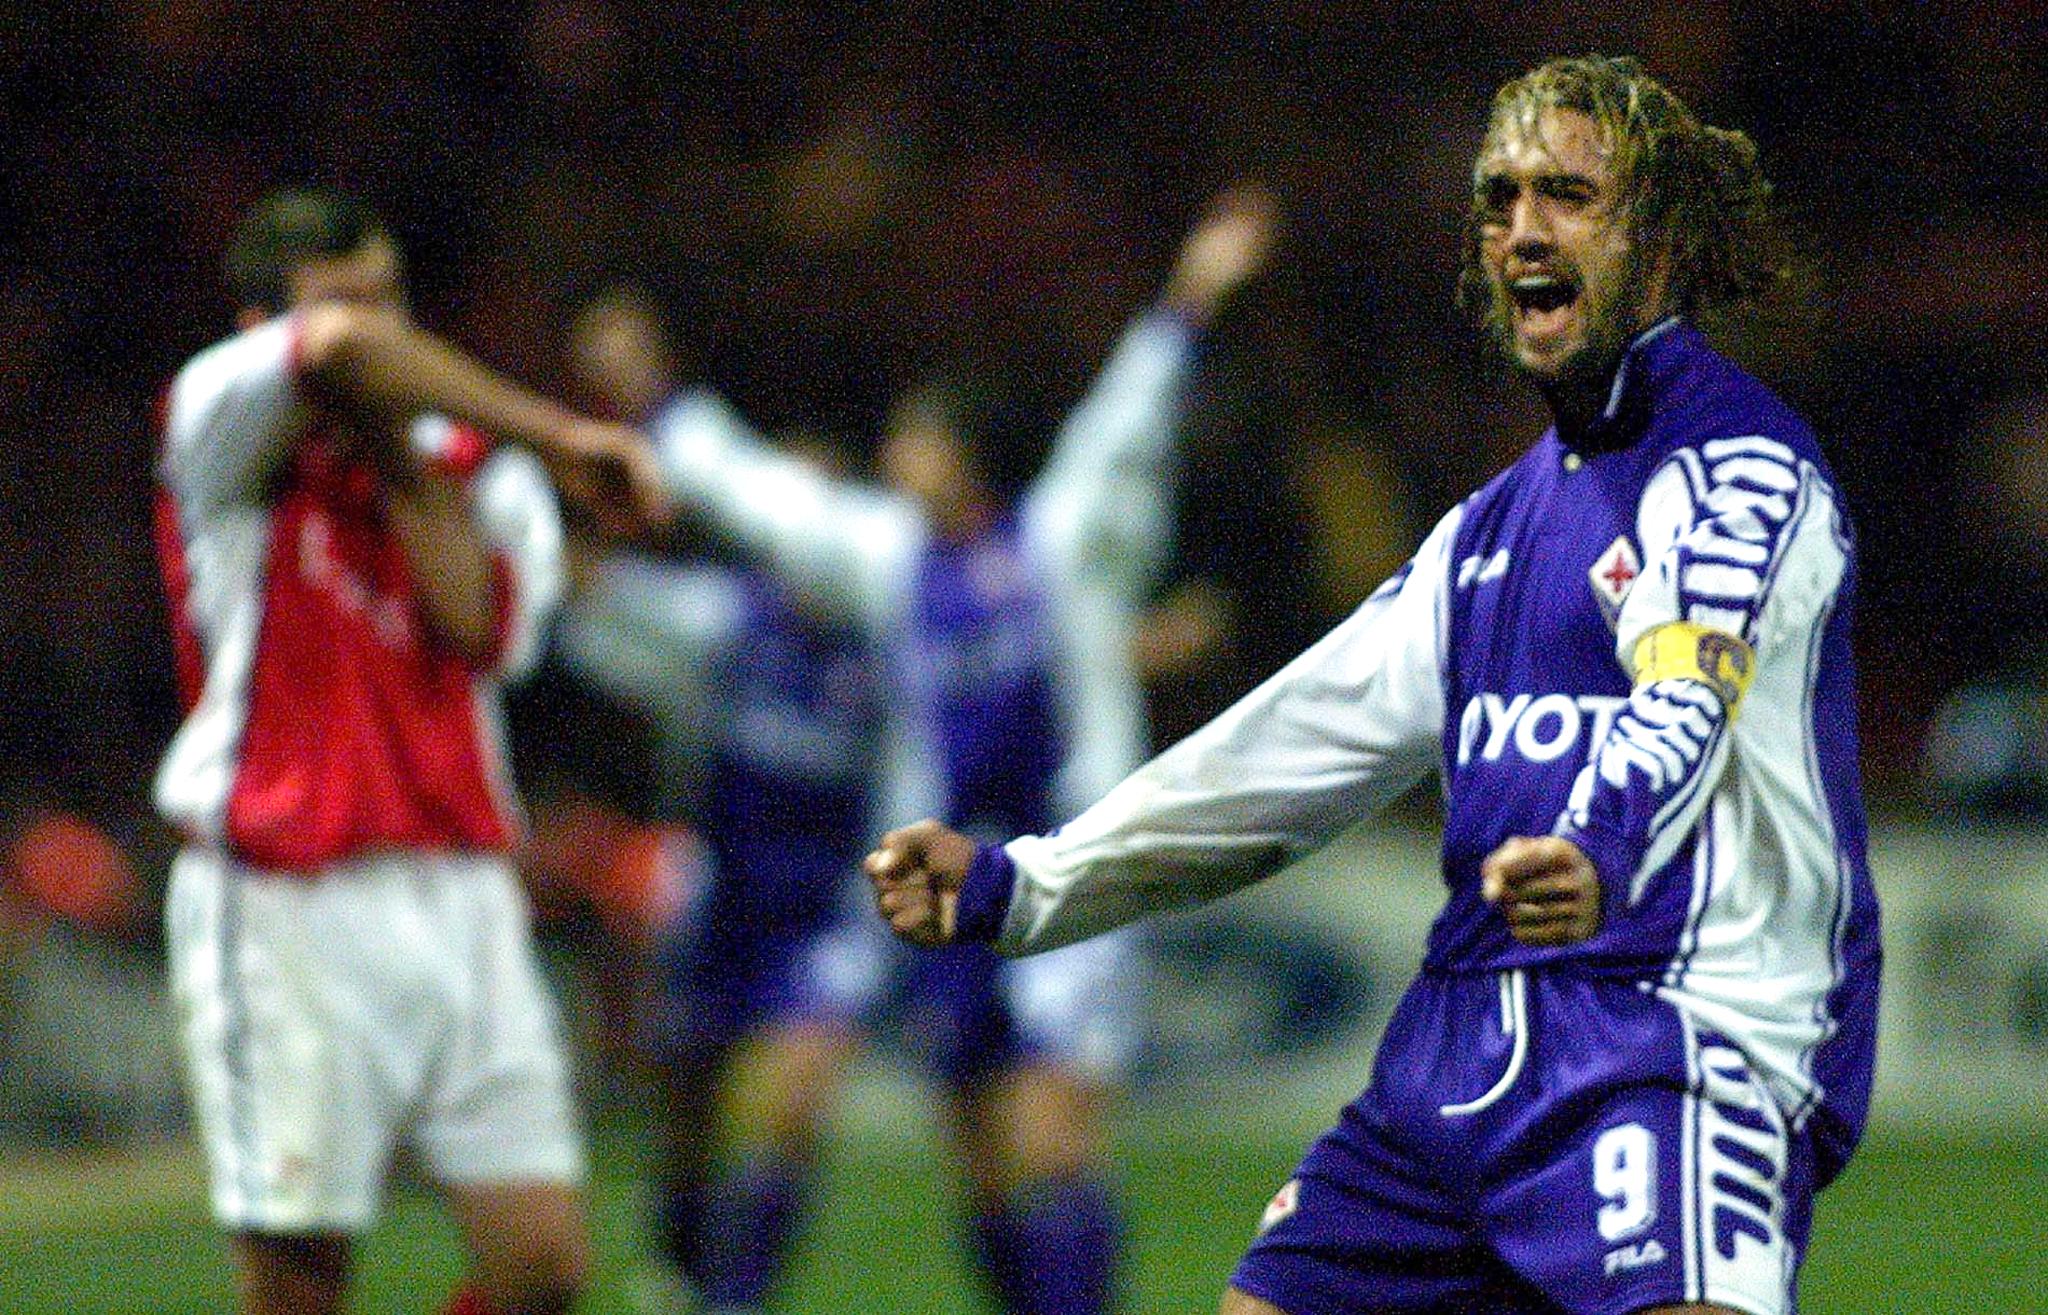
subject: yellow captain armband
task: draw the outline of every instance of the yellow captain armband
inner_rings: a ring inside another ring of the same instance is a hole
[[[1754,649],[1736,635],[1684,621],[1658,625],[1639,638],[1632,655],[1633,675],[1638,688],[1665,679],[1687,679],[1705,683],[1717,692],[1729,717],[1733,717],[1755,674]]]

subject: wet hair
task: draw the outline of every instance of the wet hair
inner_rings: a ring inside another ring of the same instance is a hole
[[[389,238],[388,228],[369,206],[351,197],[317,189],[294,189],[274,191],[256,202],[244,215],[226,251],[224,272],[237,306],[275,313],[286,309],[291,269],[306,261],[349,254],[376,240]]]
[[[1632,58],[1591,55],[1554,59],[1505,84],[1494,96],[1481,163],[1494,143],[1509,134],[1533,134],[1545,111],[1574,110],[1591,117],[1607,144],[1636,249],[1648,258],[1668,249],[1671,262],[1670,292],[1675,310],[1689,316],[1743,308],[1764,299],[1795,275],[1793,250],[1772,203],[1772,188],[1761,172],[1756,144],[1745,133],[1708,126]],[[1492,299],[1480,253],[1480,234],[1485,217],[1478,163],[1474,163],[1474,201],[1468,218],[1458,292],[1460,304],[1484,317]]]

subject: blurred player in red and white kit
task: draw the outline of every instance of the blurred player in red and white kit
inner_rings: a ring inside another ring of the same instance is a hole
[[[444,1196],[469,1245],[475,1272],[457,1307],[513,1313],[566,1310],[588,1266],[581,1149],[556,1013],[535,964],[524,897],[507,856],[522,826],[501,741],[498,683],[524,670],[561,588],[561,530],[544,460],[565,486],[657,507],[646,445],[637,431],[580,417],[489,371],[408,319],[399,252],[381,222],[355,200],[296,190],[266,197],[246,216],[227,257],[240,332],[194,357],[175,377],[165,401],[158,530],[188,708],[155,782],[158,805],[190,838],[173,868],[166,912],[171,975],[197,1122],[208,1152],[213,1212],[231,1237],[243,1310],[311,1315],[340,1309],[356,1239],[373,1221],[393,1151],[404,1141]]]

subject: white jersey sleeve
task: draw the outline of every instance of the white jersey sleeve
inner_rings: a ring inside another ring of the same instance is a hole
[[[781,577],[822,604],[873,628],[899,616],[911,594],[913,564],[924,540],[923,523],[913,509],[899,499],[830,477],[801,461],[778,452],[758,436],[728,403],[704,391],[683,395],[663,411],[653,426],[661,470],[676,500],[757,555]]]
[[[1271,874],[1396,798],[1439,763],[1444,722],[1443,657],[1451,546],[1462,514],[1454,509],[1406,566],[1336,629],[1224,714],[1131,775],[1092,807],[1051,835],[1018,838],[1005,847],[1017,873],[997,949],[1008,954],[1039,952],[1083,939],[1163,909],[1214,898]]]
[[[207,349],[186,365],[172,382],[166,401],[162,474],[188,526],[211,520],[230,507],[267,505],[277,472],[307,424],[309,410],[296,385],[297,326],[292,317],[276,318]]]
[[[1045,582],[1054,638],[1061,656],[1054,670],[1067,746],[1055,792],[1058,807],[1075,810],[1098,798],[1147,756],[1150,746],[1142,693],[1131,650],[1138,615],[1171,549],[1178,423],[1194,349],[1192,326],[1170,313],[1155,310],[1139,318],[1124,334],[1090,391],[1062,426],[1047,464],[1027,493],[1021,510],[1026,541]]]
[[[509,569],[511,593],[495,674],[504,679],[527,675],[537,662],[542,638],[562,598],[565,585],[563,534],[555,492],[538,458],[522,449],[501,445],[483,462],[474,479],[470,493],[483,537]]]
[[[1681,621],[1741,640],[1753,653],[1757,683],[1743,700],[1744,721],[1767,737],[1799,723],[1812,653],[1848,567],[1833,489],[1814,466],[1769,437],[1718,439],[1680,451],[1649,481],[1638,509],[1638,532],[1646,563],[1617,620],[1617,656],[1627,666],[1641,638],[1661,626]],[[1635,902],[1698,824],[1743,735],[1724,692],[1701,679],[1669,678],[1640,683],[1576,784],[1557,831],[1578,843],[1606,878]],[[1746,757],[1753,765],[1773,762],[1779,754],[1754,732]]]
[[[569,605],[557,642],[567,663],[588,681],[632,707],[677,726],[698,724],[709,703],[707,671],[716,656],[736,641],[743,622],[743,606],[734,577],[729,570],[700,564],[668,562],[639,554],[616,554],[602,565],[593,581]]]
[[[1171,476],[1177,459],[1176,423],[1194,350],[1192,326],[1167,311],[1144,314],[1126,331],[1085,398],[1061,426],[1045,466],[1026,495],[1025,517],[1042,523],[1041,534],[1060,544],[1062,555],[1076,560],[1073,569],[1122,574],[1145,584],[1160,567],[1171,539]]]

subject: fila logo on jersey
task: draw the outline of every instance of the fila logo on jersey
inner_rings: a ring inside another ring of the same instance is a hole
[[[1262,1234],[1297,1211],[1299,1202],[1299,1179],[1290,1179],[1275,1195],[1265,1208],[1258,1231]]]
[[[1633,584],[1641,572],[1641,559],[1626,535],[1619,537],[1602,552],[1587,573],[1592,587],[1608,617],[1617,615]]]
[[[1501,549],[1488,556],[1471,555],[1461,561],[1457,577],[1457,588],[1466,588],[1476,583],[1484,583],[1501,578],[1506,574],[1510,564],[1510,552],[1506,549]]]

